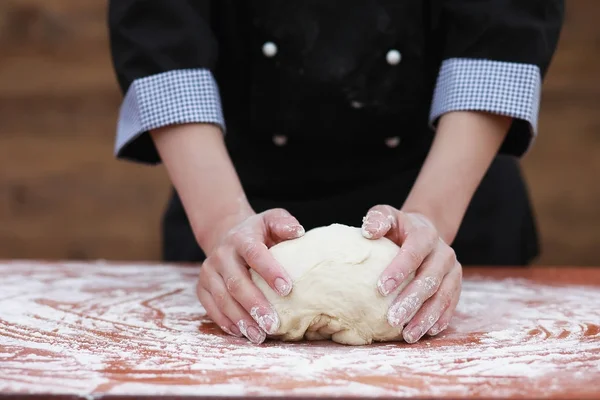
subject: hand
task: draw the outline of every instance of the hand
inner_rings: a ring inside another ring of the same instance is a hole
[[[284,210],[272,209],[259,214],[251,215],[225,233],[202,265],[197,290],[198,298],[212,320],[219,325],[224,332],[238,337],[245,336],[253,343],[260,344],[266,339],[266,333],[272,334],[277,331],[280,322],[278,315],[251,279],[248,267],[254,269],[270,286],[275,292],[282,296],[288,295],[292,288],[292,281],[286,272],[270,253],[268,248],[279,242],[300,237],[304,234],[304,229],[294,217]]]
[[[395,327],[405,326],[403,330],[403,337],[407,343],[415,343],[426,333],[433,336],[447,328],[460,297],[462,278],[462,268],[452,248],[441,239],[434,225],[421,214],[404,212],[387,205],[379,205],[370,209],[363,221],[362,230],[363,236],[370,239],[377,239],[384,236],[401,246],[399,253],[381,275],[377,285],[380,293],[384,296],[390,295],[411,273],[415,272],[415,278],[401,292],[392,304],[388,312],[388,322]]]

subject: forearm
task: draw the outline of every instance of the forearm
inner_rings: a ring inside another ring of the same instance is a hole
[[[432,147],[416,181],[402,208],[403,211],[421,213],[432,221],[443,239],[449,244],[453,241],[469,204],[477,188],[504,140],[511,123],[511,118],[507,117],[476,112],[452,112],[441,117]]]
[[[227,152],[220,129],[216,126],[208,124],[187,124],[170,126],[155,130],[151,134],[171,180],[180,197],[197,240],[204,252],[209,254],[223,233],[248,216],[254,213],[247,201],[238,177]]]

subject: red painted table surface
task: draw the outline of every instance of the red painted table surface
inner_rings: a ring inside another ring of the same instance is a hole
[[[137,398],[302,397],[383,398],[406,397],[455,398],[600,398],[600,268],[466,269],[462,295],[456,315],[449,329],[437,337],[424,339],[416,344],[391,343],[354,347],[325,342],[303,343],[268,342],[258,346],[241,339],[226,336],[203,316],[204,312],[193,293],[198,268],[186,266],[94,263],[51,263],[14,261],[0,263],[0,397],[116,398],[131,396]]]

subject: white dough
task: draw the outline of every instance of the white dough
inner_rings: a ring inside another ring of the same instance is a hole
[[[381,274],[398,252],[399,247],[388,239],[371,240],[363,237],[359,228],[338,224],[312,229],[300,238],[283,242],[272,247],[270,251],[286,270],[294,282],[292,292],[285,298],[274,292],[258,274],[251,270],[252,279],[274,307],[280,318],[280,327],[270,338],[286,341],[330,339],[339,343],[354,345],[370,344],[374,341],[385,341],[402,340],[401,328],[394,328],[387,322],[387,311],[396,296],[413,277],[412,275],[389,296],[383,297],[377,289],[377,282]]]

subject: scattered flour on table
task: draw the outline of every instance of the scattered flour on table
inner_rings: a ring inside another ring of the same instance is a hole
[[[227,337],[203,318],[204,311],[193,294],[197,269],[171,266],[60,264],[50,266],[32,262],[0,263],[0,392],[51,392],[84,395],[99,393],[122,394],[238,395],[267,393],[275,395],[354,395],[358,393],[374,396],[448,395],[487,394],[486,387],[498,396],[518,395],[522,389],[515,382],[526,382],[530,389],[539,384],[548,394],[590,376],[600,377],[600,289],[582,286],[553,287],[514,279],[497,280],[465,278],[460,304],[450,329],[436,338],[423,340],[415,345],[396,343],[351,348],[347,346],[315,343],[286,344],[271,342],[256,347],[243,339]]]

